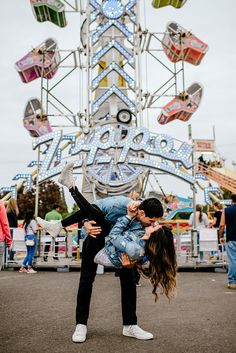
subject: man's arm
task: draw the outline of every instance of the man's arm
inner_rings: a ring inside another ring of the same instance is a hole
[[[221,217],[219,232],[220,234],[220,242],[223,243],[224,243],[224,239],[223,235],[225,226],[225,212],[223,209]]]

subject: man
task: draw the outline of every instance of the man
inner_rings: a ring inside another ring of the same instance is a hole
[[[226,248],[228,263],[228,271],[227,275],[228,279],[228,289],[236,289],[236,194],[231,195],[232,205],[223,210],[220,223],[220,242],[223,244],[225,241],[223,234],[226,226]]]
[[[49,222],[53,222],[62,220],[62,217],[59,211],[60,211],[60,206],[56,204],[54,204],[53,209],[45,215],[45,220]],[[46,244],[44,250],[44,261],[47,262],[48,260],[48,254],[50,249],[51,243],[52,242],[46,242]],[[58,257],[58,242],[55,242],[54,250],[54,254],[53,259],[55,260],[59,260]],[[58,232],[57,236],[59,234]],[[45,233],[48,234],[50,233]]]
[[[118,218],[127,214],[127,207],[128,203],[131,210],[137,208],[138,204],[137,218],[128,225],[131,231],[138,231],[143,230],[145,233],[145,227],[152,225],[163,215],[163,209],[160,201],[154,198],[144,200],[142,203],[134,201],[130,204],[133,199],[123,196],[118,196],[110,197],[96,201],[94,206],[98,213],[96,221],[91,221],[92,217],[88,220],[87,218],[88,210],[92,206],[82,196],[74,185],[73,172],[73,163],[69,163],[63,171],[59,179],[60,183],[68,188],[75,200],[79,203],[80,209],[76,214],[56,224],[49,224],[40,219],[38,221],[53,237],[61,228],[82,220],[88,235],[85,239],[83,245],[80,281],[77,298],[76,319],[76,328],[72,338],[73,342],[85,342],[87,333],[87,324],[93,284],[96,274],[97,266],[94,262],[95,255],[104,247],[105,241],[105,237],[109,232],[111,226],[113,226]],[[143,330],[137,325],[136,306],[136,288],[133,268],[123,267],[120,271],[119,275],[121,287],[121,297],[123,324],[123,335],[143,340],[148,340],[153,338],[152,334]],[[99,212],[101,216],[99,220]],[[73,217],[76,216],[76,221]]]

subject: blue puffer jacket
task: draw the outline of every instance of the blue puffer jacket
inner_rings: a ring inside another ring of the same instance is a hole
[[[127,214],[127,205],[132,201],[134,201],[130,198],[125,196],[112,196],[103,199],[97,200],[97,201],[93,203],[96,204],[100,209],[104,215],[106,220],[110,223],[111,227],[116,223],[117,219]],[[82,228],[81,233],[81,237],[84,238],[88,235],[84,228]]]
[[[126,253],[130,259],[140,260],[144,255],[144,251],[145,241],[141,239],[145,232],[145,228],[139,220],[135,219],[130,219],[126,216],[119,218],[106,239],[105,248],[107,254],[110,260],[115,267],[122,267],[120,257],[122,253]]]

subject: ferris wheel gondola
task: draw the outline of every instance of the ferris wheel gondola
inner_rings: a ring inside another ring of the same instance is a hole
[[[58,0],[30,0],[33,12],[37,20],[37,21],[42,22],[49,21],[55,24],[60,27],[65,27],[67,24],[65,14],[65,6],[62,1]]]
[[[176,8],[180,8],[184,6],[184,4],[188,1],[186,0],[153,0],[152,5],[155,8],[159,8],[164,7],[170,5]]]
[[[27,102],[24,113],[23,124],[24,126],[29,132],[32,137],[38,137],[48,133],[52,132],[52,129],[47,117],[47,116],[43,111],[41,104],[41,102],[36,98],[32,98]]]
[[[58,49],[57,43],[53,38],[49,38],[45,40],[45,41],[25,55],[25,56],[16,62],[15,67],[21,78],[24,83],[28,83],[40,77],[45,77],[43,78],[49,79],[53,78],[57,71],[60,60],[60,55]]]
[[[162,40],[162,45],[165,53],[170,60],[175,63],[181,60],[183,60],[194,65],[199,65],[208,50],[208,45],[202,41],[194,35],[192,33],[175,22],[171,22],[167,24],[167,29],[164,36]]]
[[[183,121],[188,121],[192,115],[198,108],[202,99],[203,89],[202,85],[198,83],[193,83],[186,91],[182,92],[176,97],[164,106],[161,113],[157,119],[159,123],[163,125],[177,119]]]

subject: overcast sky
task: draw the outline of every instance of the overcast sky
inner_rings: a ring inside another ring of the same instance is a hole
[[[235,16],[236,12],[236,0],[188,0],[185,6],[181,9],[176,9],[170,6],[157,10],[151,7],[151,0],[145,0],[146,8],[144,12],[143,0],[141,0],[141,11],[142,23],[146,22],[146,27],[151,31],[164,32],[167,22],[175,21],[192,32],[209,45],[209,50],[200,66],[185,65],[186,87],[195,81],[201,82],[204,87],[204,94],[201,105],[198,110],[188,122],[192,124],[193,138],[213,138],[212,130],[215,125],[216,139],[216,144],[218,152],[227,159],[226,163],[229,168],[233,168],[232,161],[236,159],[235,151],[236,143],[235,135],[236,131],[235,106],[236,92],[235,84],[236,74],[236,48],[235,44],[236,26]],[[49,22],[40,23],[34,18],[29,0],[9,0],[2,2],[0,16],[1,32],[0,30],[1,46],[0,66],[1,110],[0,161],[1,169],[0,186],[9,186],[13,184],[12,178],[19,172],[32,172],[26,167],[30,161],[37,159],[36,154],[32,149],[32,139],[22,125],[22,117],[27,100],[32,97],[40,97],[40,79],[27,84],[22,83],[19,76],[14,67],[15,62],[22,58],[26,53],[49,37],[57,39],[60,49],[74,49],[80,45],[80,21],[78,12],[67,14],[68,24],[66,28],[60,28]],[[164,126],[157,125],[156,116],[151,117],[150,130],[157,133],[164,132],[178,139],[187,141],[187,123],[177,121]],[[169,177],[161,181],[162,186],[165,191],[185,196],[190,195],[189,186],[176,183],[176,179]],[[65,82],[64,90],[65,98],[73,90],[73,86],[67,87]],[[153,67],[153,72],[157,72],[157,68]]]

